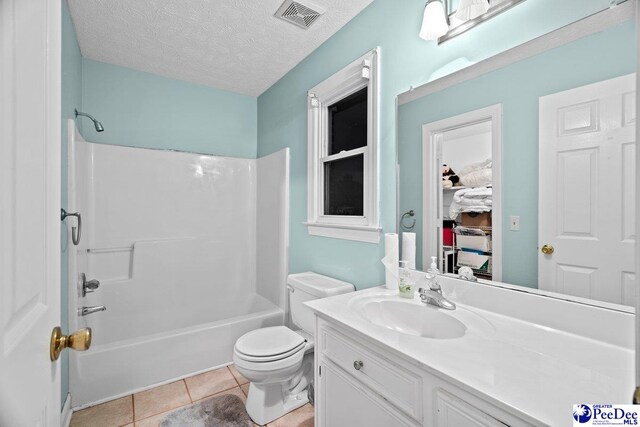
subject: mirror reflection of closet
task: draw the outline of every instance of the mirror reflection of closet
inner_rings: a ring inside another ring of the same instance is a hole
[[[442,224],[441,248],[442,272],[457,274],[460,266],[470,266],[478,277],[492,279],[491,250],[492,231],[491,222],[492,200],[492,179],[491,122],[485,121],[442,132],[440,139],[440,157],[439,162],[442,166],[441,195],[439,207]]]
[[[424,230],[438,230],[434,233],[424,233],[424,240],[423,265],[429,265],[431,256],[437,256],[440,270],[445,273],[457,274],[462,266],[470,267],[477,278],[500,281],[502,275],[501,256],[501,207],[501,126],[502,108],[500,104],[423,125],[423,150],[424,192],[423,199],[425,216]]]

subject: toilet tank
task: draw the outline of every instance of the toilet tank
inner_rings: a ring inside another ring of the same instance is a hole
[[[287,281],[289,288],[289,300],[292,322],[298,327],[313,336],[315,327],[315,322],[313,311],[303,303],[307,301],[338,295],[354,291],[355,289],[352,284],[312,272],[306,272],[288,275]]]

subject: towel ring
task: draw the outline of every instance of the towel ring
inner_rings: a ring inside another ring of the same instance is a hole
[[[414,217],[412,222],[410,225],[405,224],[405,219],[408,217],[412,217],[416,216],[415,215],[414,209],[404,213],[401,218],[400,224],[401,228],[405,231],[409,231],[413,229],[415,227],[416,223],[416,219]]]
[[[81,237],[81,215],[79,212],[71,213],[66,212],[65,209],[61,209],[61,221],[64,221],[67,217],[71,216],[75,216],[77,220],[78,225],[76,229],[76,227],[72,227],[72,241],[75,246],[79,245]],[[77,229],[77,234],[76,232]]]

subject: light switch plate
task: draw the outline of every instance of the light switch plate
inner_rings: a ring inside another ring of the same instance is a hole
[[[510,219],[510,230],[513,231],[519,231],[520,229],[520,217],[518,216],[511,216]]]

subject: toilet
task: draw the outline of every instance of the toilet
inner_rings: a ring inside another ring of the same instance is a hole
[[[245,409],[256,424],[264,425],[307,403],[308,399],[307,389],[314,376],[314,359],[313,355],[315,322],[313,311],[304,305],[304,302],[354,291],[354,286],[349,283],[311,272],[288,275],[287,281],[289,292],[289,304],[293,330],[285,326],[266,327],[246,333],[237,340],[234,349],[233,361],[238,372],[251,382]]]

